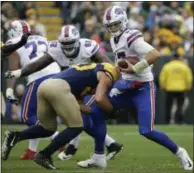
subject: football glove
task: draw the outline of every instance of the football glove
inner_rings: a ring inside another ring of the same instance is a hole
[[[18,100],[15,96],[12,88],[7,88],[6,93],[6,98],[11,102],[9,103],[14,104],[18,105]]]
[[[5,72],[5,75],[6,79],[10,79],[19,78],[21,75],[21,71],[19,68],[18,70],[10,71]]]

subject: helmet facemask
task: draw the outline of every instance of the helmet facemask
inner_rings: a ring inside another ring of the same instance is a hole
[[[66,54],[64,55],[70,56],[74,55],[79,46],[79,40],[77,39],[78,40],[74,40],[63,42],[65,41],[61,42],[60,41],[62,51]]]

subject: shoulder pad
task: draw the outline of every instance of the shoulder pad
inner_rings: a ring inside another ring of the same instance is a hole
[[[88,57],[92,57],[99,49],[99,45],[96,41],[89,39],[80,39],[81,45],[82,43],[82,48],[85,48],[85,52],[87,53]]]

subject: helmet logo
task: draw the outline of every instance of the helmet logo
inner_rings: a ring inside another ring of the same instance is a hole
[[[123,14],[123,9],[121,8],[116,8],[115,11],[115,13],[119,15],[119,14]]]
[[[17,26],[12,25],[12,23],[10,23],[8,29],[9,30],[13,29],[14,30],[16,31]]]
[[[72,34],[76,36],[77,35],[77,31],[76,28],[73,28],[72,30]]]

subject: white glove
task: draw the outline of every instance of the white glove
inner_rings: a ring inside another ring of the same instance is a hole
[[[19,78],[21,75],[21,69],[19,69],[17,70],[12,71],[8,71],[5,73],[5,77],[8,79]]]
[[[18,99],[15,97],[14,92],[12,88],[7,88],[6,91],[6,97],[12,104],[16,104],[17,106],[18,102]]]

